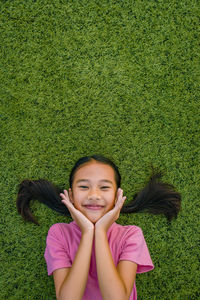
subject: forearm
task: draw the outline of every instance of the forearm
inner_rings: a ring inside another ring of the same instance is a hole
[[[75,258],[68,274],[61,286],[59,296],[59,300],[81,300],[83,296],[87,282],[89,269],[90,265],[91,256],[93,240],[94,232],[89,232],[91,233],[84,234],[82,235],[79,246]]]
[[[112,256],[108,242],[106,233],[102,231],[96,232],[95,230],[95,248],[96,260],[97,272],[100,290],[102,295],[103,300],[111,300],[113,299],[118,300],[128,299],[126,288],[122,280],[119,275],[113,260]]]

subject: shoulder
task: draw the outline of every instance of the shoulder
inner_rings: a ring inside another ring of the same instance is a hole
[[[77,224],[73,221],[74,222],[66,223],[59,223],[53,224],[50,228],[48,232],[47,238],[48,240],[48,237],[53,237],[61,239],[73,240],[76,238],[80,239],[81,237],[81,231]]]
[[[64,237],[66,235],[70,234],[74,229],[73,224],[71,223],[67,224],[69,223],[58,223],[54,224],[49,228],[48,233],[48,238],[49,236]]]
[[[130,235],[132,236],[136,236],[139,235],[137,236],[143,235],[142,229],[139,227],[135,225],[122,225],[115,223],[114,223],[111,229],[111,234],[114,234],[120,236],[120,239],[122,236],[126,236],[126,237]]]
[[[122,226],[124,225],[115,224],[117,225],[115,229],[114,237],[117,241],[118,239],[118,243],[121,247],[123,250],[123,248],[131,245],[132,247],[136,248],[139,246],[143,247],[146,243],[144,235],[142,229],[138,226],[132,225],[128,225]]]
[[[61,233],[62,231],[66,231],[67,230],[69,226],[68,225],[70,224],[62,223],[57,223],[53,224],[50,228],[49,227],[48,234]]]
[[[143,244],[144,240],[144,238],[142,230],[140,227],[133,225],[125,225],[125,226],[115,223],[114,223],[109,230],[108,235],[108,239],[110,244],[114,244],[119,248],[124,248],[125,245],[130,244],[134,245],[139,244]]]
[[[63,248],[69,247],[75,235],[73,231],[73,225],[70,223],[55,223],[57,224],[53,224],[48,231],[48,233],[46,239],[46,246],[49,248],[56,248],[56,249],[60,247]]]

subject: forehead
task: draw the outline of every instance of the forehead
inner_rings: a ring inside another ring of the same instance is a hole
[[[98,180],[103,180],[101,179],[110,180],[114,182],[115,182],[115,173],[112,167],[109,165],[103,163],[97,162],[89,162],[80,167],[75,174],[74,180],[76,181],[81,179]]]

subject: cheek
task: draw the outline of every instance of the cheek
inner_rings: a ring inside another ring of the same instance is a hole
[[[83,202],[86,197],[86,193],[83,193],[78,191],[74,191],[73,196],[74,205],[81,206],[82,200]]]
[[[109,200],[110,204],[111,205],[109,205],[111,209],[115,206],[116,200],[116,195],[114,192],[111,196],[110,194],[110,202]]]
[[[74,190],[71,196],[71,200],[70,198],[71,202],[74,204],[75,208],[78,202],[78,198],[79,199],[78,195]]]

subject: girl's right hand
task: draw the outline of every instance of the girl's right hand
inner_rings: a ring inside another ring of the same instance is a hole
[[[89,233],[93,232],[94,234],[94,224],[85,216],[78,210],[77,210],[71,202],[69,198],[69,196],[67,190],[64,190],[64,193],[60,193],[61,199],[62,197],[62,202],[68,209],[73,219],[77,224],[80,228],[83,235],[85,233]]]

